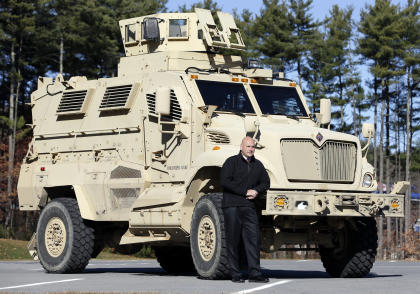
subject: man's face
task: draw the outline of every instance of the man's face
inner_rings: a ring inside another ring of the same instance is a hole
[[[248,158],[253,156],[255,151],[255,141],[250,138],[245,138],[242,143],[241,146],[241,152],[244,156],[248,157]]]

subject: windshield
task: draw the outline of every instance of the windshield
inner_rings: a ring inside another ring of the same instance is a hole
[[[296,88],[290,87],[269,86],[257,85],[251,85],[251,88],[254,94],[263,114],[283,115],[290,116],[308,116],[297,92]]]
[[[206,106],[207,105],[218,105],[217,111],[222,111],[237,112],[246,113],[255,113],[248,96],[244,88],[243,84],[237,83],[231,83],[210,81],[196,80],[197,85]]]

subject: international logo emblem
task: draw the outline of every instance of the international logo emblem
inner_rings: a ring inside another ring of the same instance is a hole
[[[323,137],[321,133],[318,133],[316,136],[316,138],[320,143],[323,139]]]

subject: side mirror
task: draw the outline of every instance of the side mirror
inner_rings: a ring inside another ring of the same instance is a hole
[[[244,118],[244,124],[245,132],[248,133],[256,133],[258,129],[259,123],[254,117],[248,117],[248,116]]]
[[[143,37],[145,40],[156,41],[160,40],[159,21],[157,18],[145,18],[142,24],[143,26]]]
[[[320,99],[320,119],[319,123],[322,125],[329,124],[331,120],[331,100],[329,99]]]
[[[165,115],[169,115],[170,113],[170,97],[171,91],[170,89],[165,87],[161,87],[156,90],[155,110],[157,114]]]
[[[370,138],[374,137],[375,133],[374,125],[370,123],[363,123],[362,128],[362,134],[364,138]]]

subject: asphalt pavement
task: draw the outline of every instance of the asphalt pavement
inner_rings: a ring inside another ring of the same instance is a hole
[[[164,272],[155,260],[92,260],[82,274],[47,274],[38,262],[32,261],[8,261],[0,262],[0,292],[19,293],[83,292],[118,293],[203,293],[207,294],[220,293],[282,293],[363,294],[377,293],[384,294],[409,294],[420,293],[420,262],[393,261],[386,261],[376,262],[370,274],[364,278],[353,279],[331,278],[324,270],[322,264],[319,260],[262,260],[261,264],[264,272],[270,278],[270,282],[266,284],[251,283],[247,281],[242,284],[233,283],[229,280],[205,280],[197,278],[195,274],[173,275]]]

